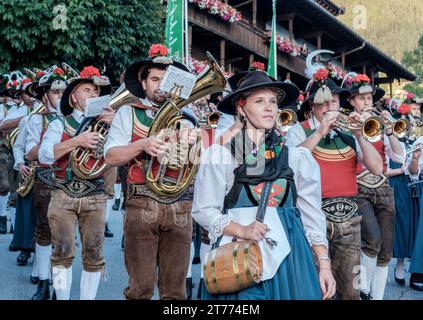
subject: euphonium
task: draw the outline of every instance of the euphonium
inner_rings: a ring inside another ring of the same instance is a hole
[[[29,167],[29,172],[27,176],[25,177],[22,176],[17,189],[16,192],[23,198],[25,197],[29,194],[33,187],[35,180],[37,164],[37,161],[32,161]]]
[[[16,127],[15,129],[6,135],[6,138],[5,143],[8,148],[11,149],[16,141],[16,139],[20,131],[19,127]],[[32,114],[39,113],[43,112],[45,110],[45,106],[43,103],[39,103],[36,108],[35,108],[31,111],[29,115],[31,116]]]
[[[185,192],[193,180],[197,171],[199,163],[201,148],[201,142],[199,136],[195,145],[189,146],[184,142],[172,143],[169,151],[160,162],[159,168],[156,174],[153,173],[153,164],[154,158],[149,159],[145,164],[146,172],[146,183],[150,190],[159,196],[164,197],[177,197]],[[182,113],[181,108],[209,94],[223,91],[226,84],[226,79],[218,64],[212,56],[207,51],[208,65],[197,78],[196,82],[189,98],[185,100],[179,97],[172,95],[169,99],[158,111],[150,127],[148,136],[156,136],[163,131],[169,137],[174,135],[176,130],[181,126],[184,119],[194,123],[196,119],[190,119],[189,115]],[[167,168],[178,171],[179,173],[177,178],[173,180],[164,177]],[[198,128],[198,122],[194,125]]]
[[[276,120],[276,124],[278,128],[279,128],[281,132],[285,133],[294,125],[299,121],[295,112],[289,109],[279,110]]]
[[[97,146],[93,149],[88,149],[80,147],[72,151],[69,159],[72,171],[75,175],[81,179],[94,179],[100,176],[105,170],[107,165],[103,156],[103,147],[106,141],[109,129],[109,125],[105,122],[96,118],[87,118],[79,127],[75,135],[77,135],[87,130],[98,133],[100,138]],[[126,89],[126,87],[122,84],[111,97],[110,107],[116,111],[121,106],[125,104],[130,104],[138,100]]]
[[[412,140],[416,140],[420,137],[423,136],[423,121],[416,121],[415,123],[411,124],[410,130],[409,132],[408,139]]]

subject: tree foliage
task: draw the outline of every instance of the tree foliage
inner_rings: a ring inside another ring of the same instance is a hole
[[[405,89],[416,94],[418,96],[423,98],[423,35],[419,38],[418,47],[413,50],[409,51],[404,54],[403,63],[406,67],[417,75],[417,79],[413,82],[405,86]]]
[[[79,69],[86,65],[96,65],[102,69],[106,66],[106,73],[116,80],[124,69],[132,62],[146,56],[150,44],[164,41],[164,10],[159,0],[63,0],[59,1],[51,0],[0,0],[0,7],[0,71],[3,72],[24,67],[45,67],[55,63],[65,62]]]

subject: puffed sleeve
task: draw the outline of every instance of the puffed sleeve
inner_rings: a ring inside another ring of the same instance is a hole
[[[301,124],[298,123],[289,129],[285,137],[286,145],[289,147],[296,147],[304,142],[307,138],[306,134]]]
[[[326,219],[324,214],[321,209],[322,200],[321,191],[321,184],[320,169],[318,164],[309,151],[305,148],[301,147],[289,148],[289,166],[293,169],[298,198],[297,199],[297,207],[300,211],[302,220],[304,227],[306,236],[310,245],[323,245],[328,249],[328,242],[326,236]]]
[[[104,146],[104,157],[111,148],[116,147],[126,146],[130,144],[132,136],[132,125],[133,121],[132,116],[132,109],[129,105],[124,105],[116,112],[109,130],[108,136],[106,142]]]
[[[234,160],[228,149],[219,145],[214,144],[204,152],[201,158],[201,163],[196,177],[192,211],[192,215],[196,222],[206,229],[209,233],[209,238],[212,244],[223,234],[223,229],[231,222],[227,215],[222,214],[225,197],[228,193],[233,184],[234,176],[233,171],[236,165]]]

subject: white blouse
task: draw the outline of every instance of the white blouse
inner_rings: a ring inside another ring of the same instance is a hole
[[[196,178],[192,211],[192,215],[195,220],[209,232],[209,237],[212,244],[223,234],[223,230],[230,222],[228,216],[222,214],[224,201],[225,196],[228,194],[234,182],[234,170],[238,165],[235,161],[235,159],[227,148],[218,144],[214,144],[202,154],[200,166]],[[324,245],[327,249],[328,245],[326,237],[326,220],[325,216],[321,210],[321,189],[320,170],[317,163],[308,150],[302,147],[296,148],[289,148],[289,165],[294,173],[294,179],[298,195],[296,207],[300,210],[306,236],[311,245]]]

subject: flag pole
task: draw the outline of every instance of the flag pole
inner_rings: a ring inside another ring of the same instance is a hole
[[[188,0],[184,0],[184,4],[185,8],[184,12],[185,32],[185,63],[188,67],[189,61],[189,38],[188,13]]]

